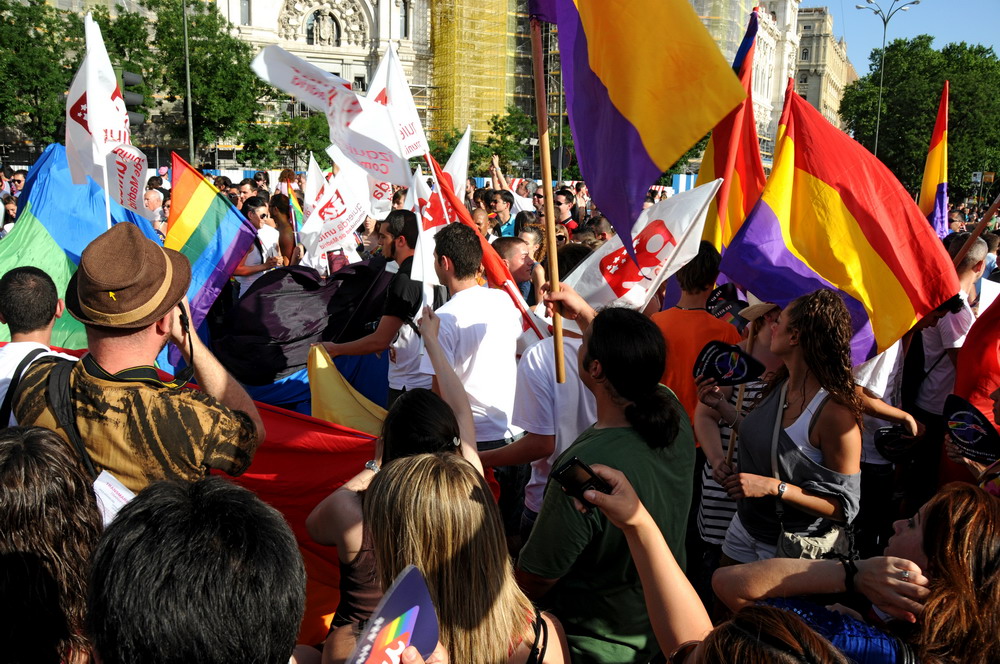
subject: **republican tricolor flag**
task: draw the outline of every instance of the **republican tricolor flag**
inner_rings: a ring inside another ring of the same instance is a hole
[[[752,97],[752,67],[758,23],[758,10],[753,9],[743,41],[734,59],[733,66],[746,93],[747,97],[714,128],[704,154],[696,185],[701,185],[722,177],[723,183],[711,205],[705,225],[703,239],[710,242],[721,251],[729,244],[762,192],[766,178],[760,155]]]
[[[853,328],[852,353],[855,365],[888,348],[920,319],[960,291],[952,261],[908,192],[879,160],[834,126],[794,91],[790,80],[778,135],[774,165],[761,197],[723,256],[721,271],[762,300],[785,306],[800,296],[823,287],[840,293],[851,315]]]
[[[949,83],[946,79],[940,102],[936,120],[925,165],[918,205],[940,238],[948,235],[948,198],[947,187],[948,175],[947,152],[947,130]]]

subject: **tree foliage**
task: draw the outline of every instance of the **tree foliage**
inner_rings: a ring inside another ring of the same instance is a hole
[[[439,137],[427,137],[431,153],[440,164],[444,165],[451,155],[464,134],[464,130],[452,128]],[[472,177],[488,173],[492,153],[487,145],[475,140],[470,140],[470,150],[468,174]]]
[[[20,129],[28,140],[42,145],[60,139],[59,131],[65,116],[65,93],[83,55],[82,22],[77,15],[59,11],[49,6],[42,0],[0,0],[0,69],[4,74],[4,83],[0,88],[0,114],[6,127]]]
[[[881,120],[878,135],[878,158],[890,168],[908,190],[915,194],[919,189],[944,80],[950,81],[950,101],[948,134],[949,190],[952,200],[974,193],[971,178],[972,171],[1000,171],[1000,124],[997,120],[1000,115],[1000,60],[991,48],[963,43],[948,44],[941,50],[933,49],[933,36],[923,35],[910,39],[897,39],[886,47]],[[840,110],[848,131],[868,149],[874,150],[880,76],[882,72],[880,48],[871,52],[869,73],[845,89]]]

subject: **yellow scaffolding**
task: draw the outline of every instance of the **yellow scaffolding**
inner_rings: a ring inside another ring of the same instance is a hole
[[[430,133],[439,136],[453,127],[463,131],[466,125],[471,125],[474,139],[483,141],[489,132],[489,117],[504,114],[508,73],[508,0],[433,0],[431,34],[433,58],[433,77],[432,104],[434,111],[430,121]]]

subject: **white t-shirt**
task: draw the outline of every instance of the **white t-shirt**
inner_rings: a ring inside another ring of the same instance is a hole
[[[577,360],[583,340],[566,336],[563,340],[567,381],[561,385],[556,382],[554,347],[554,339],[550,337],[537,342],[526,350],[518,364],[517,382],[512,421],[527,432],[542,435],[555,435],[555,448],[550,456],[531,462],[531,477],[525,489],[525,506],[536,513],[541,509],[543,494],[554,460],[571,445],[580,434],[596,422],[596,400],[580,379]]]
[[[535,212],[535,209],[532,198],[528,197],[522,197],[513,192],[512,193],[514,200],[511,210],[512,216],[516,216],[516,214],[522,211]]]
[[[244,265],[248,267],[262,265],[267,259],[278,255],[279,251],[278,247],[279,233],[277,229],[263,224],[257,233],[257,238],[263,251],[263,255],[255,242],[251,247]],[[240,285],[240,295],[245,294],[253,283],[267,272],[262,271],[248,275],[234,277]]]
[[[39,354],[31,363],[42,357],[49,356],[55,356],[76,361],[76,357],[50,350],[48,346],[34,342],[9,342],[0,349],[0,404],[6,397],[7,391],[15,370],[27,353],[35,349],[43,349],[45,352]],[[12,411],[11,416],[6,426],[16,426],[17,423]]]
[[[890,406],[898,407],[901,401],[900,394],[903,362],[900,340],[881,353],[862,364],[855,367],[853,373],[856,384],[866,389]],[[862,433],[863,448],[861,462],[872,464],[885,464],[890,463],[878,453],[874,443],[874,432],[879,428],[891,425],[888,421],[865,414],[864,419],[864,429]]]
[[[521,429],[511,424],[510,418],[513,408],[517,369],[515,349],[516,340],[521,334],[521,316],[505,292],[476,286],[458,292],[436,312],[441,320],[439,338],[446,357],[466,389],[474,418],[477,442],[495,441],[521,433]],[[433,375],[434,371],[429,358],[425,354],[421,361],[421,373]]]
[[[923,331],[924,359],[924,370],[929,372],[921,386],[916,401],[916,405],[927,412],[939,415],[943,414],[945,400],[954,388],[955,374],[955,366],[949,357],[944,356],[949,349],[961,348],[968,332],[975,321],[975,316],[967,301],[966,293],[961,292],[962,308],[958,313],[950,313],[939,320],[936,326]]]

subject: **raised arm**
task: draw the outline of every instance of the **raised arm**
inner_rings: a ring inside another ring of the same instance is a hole
[[[664,653],[670,653],[685,642],[703,639],[712,629],[712,623],[698,595],[677,563],[656,523],[638,498],[633,488],[623,473],[603,465],[595,464],[591,469],[613,487],[609,495],[590,490],[584,493],[584,497],[602,511],[613,524],[622,529],[641,580],[648,614],[659,646]]]
[[[436,390],[452,410],[458,422],[461,441],[462,456],[475,466],[479,472],[483,474],[483,467],[475,445],[476,439],[473,417],[466,390],[448,360],[438,338],[440,319],[430,307],[425,307],[419,326],[426,353],[435,372],[434,381]]]

